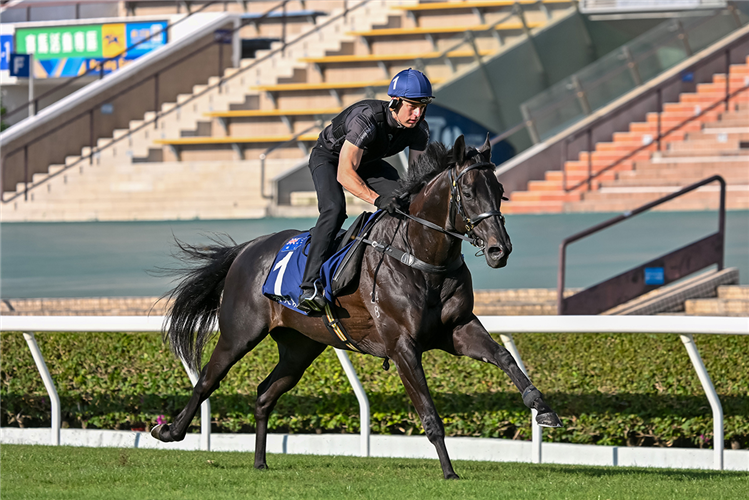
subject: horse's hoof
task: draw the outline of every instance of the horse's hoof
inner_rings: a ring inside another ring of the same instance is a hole
[[[459,480],[460,478],[455,472],[445,475],[445,479],[448,480]]]
[[[260,470],[267,470],[269,469],[267,465],[268,464],[263,463],[261,464],[255,464],[254,467],[255,469]]]
[[[561,421],[555,412],[551,411],[544,413],[536,415],[536,422],[542,427],[546,427],[555,428],[562,427]]]
[[[151,429],[150,433],[152,437],[160,441],[165,442],[167,441],[161,437],[160,434],[161,430],[167,425],[165,424],[159,424],[157,425]]]

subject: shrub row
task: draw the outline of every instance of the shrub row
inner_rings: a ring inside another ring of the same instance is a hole
[[[596,335],[518,334],[514,337],[532,379],[565,422],[563,428],[546,431],[547,439],[558,442],[597,444],[711,447],[712,421],[710,407],[681,342],[677,335]],[[58,333],[36,335],[61,397],[64,426],[109,429],[150,428],[161,414],[168,420],[184,408],[190,393],[190,383],[180,364],[155,334],[82,334]],[[432,351],[424,355],[424,367],[437,408],[444,420],[447,435],[531,439],[530,416],[518,392],[503,372],[491,365]],[[358,403],[331,348],[316,360],[295,389],[282,397],[268,425],[272,433],[359,432]],[[697,336],[696,341],[724,406],[726,447],[749,448],[749,337]],[[21,333],[6,333],[0,338],[1,424],[5,426],[39,427],[49,425],[49,400]],[[278,359],[274,342],[269,338],[234,367],[211,399],[213,429],[219,432],[254,432],[253,404],[257,385],[268,375]],[[350,354],[371,402],[372,433],[391,434],[418,434],[423,432],[417,415],[403,389],[395,370],[383,371],[379,358]],[[197,433],[199,421],[194,419],[192,431]]]

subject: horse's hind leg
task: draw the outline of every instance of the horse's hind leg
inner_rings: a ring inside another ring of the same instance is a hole
[[[435,446],[443,473],[445,479],[460,479],[454,471],[444,441],[445,433],[443,423],[437,412],[429,391],[422,365],[420,354],[413,345],[406,346],[404,341],[395,352],[388,354],[395,363],[404,386],[420,417],[425,432],[430,442]]]
[[[268,418],[281,395],[290,390],[297,384],[310,364],[323,352],[327,346],[314,341],[294,330],[288,329],[276,329],[270,334],[278,344],[279,356],[279,362],[268,377],[258,386],[258,394],[255,411],[257,429],[256,434],[255,457],[254,468],[259,469],[266,469],[266,446]]]
[[[180,441],[184,439],[188,428],[200,405],[204,401],[219,387],[221,381],[233,365],[260,342],[268,333],[255,336],[251,342],[239,344],[228,339],[232,338],[221,334],[209,361],[202,370],[198,381],[193,390],[192,395],[187,405],[171,424],[164,424],[154,427],[151,432],[152,436],[164,442]]]

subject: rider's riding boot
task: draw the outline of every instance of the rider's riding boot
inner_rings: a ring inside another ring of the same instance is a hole
[[[325,298],[322,286],[320,282],[316,281],[313,287],[306,287],[302,288],[302,293],[300,294],[297,308],[309,314],[312,313],[322,313],[324,310],[327,302]]]

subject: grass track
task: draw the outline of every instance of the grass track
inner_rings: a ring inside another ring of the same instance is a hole
[[[443,481],[437,460],[426,460],[277,455],[269,455],[269,471],[257,471],[252,468],[253,453],[202,452],[5,445],[1,449],[0,489],[3,500],[20,499],[201,499],[348,498],[385,499],[471,499],[475,498],[508,499],[691,499],[745,499],[749,486],[749,474],[736,472],[686,471],[623,468],[520,464],[458,461],[453,464],[462,481]]]

